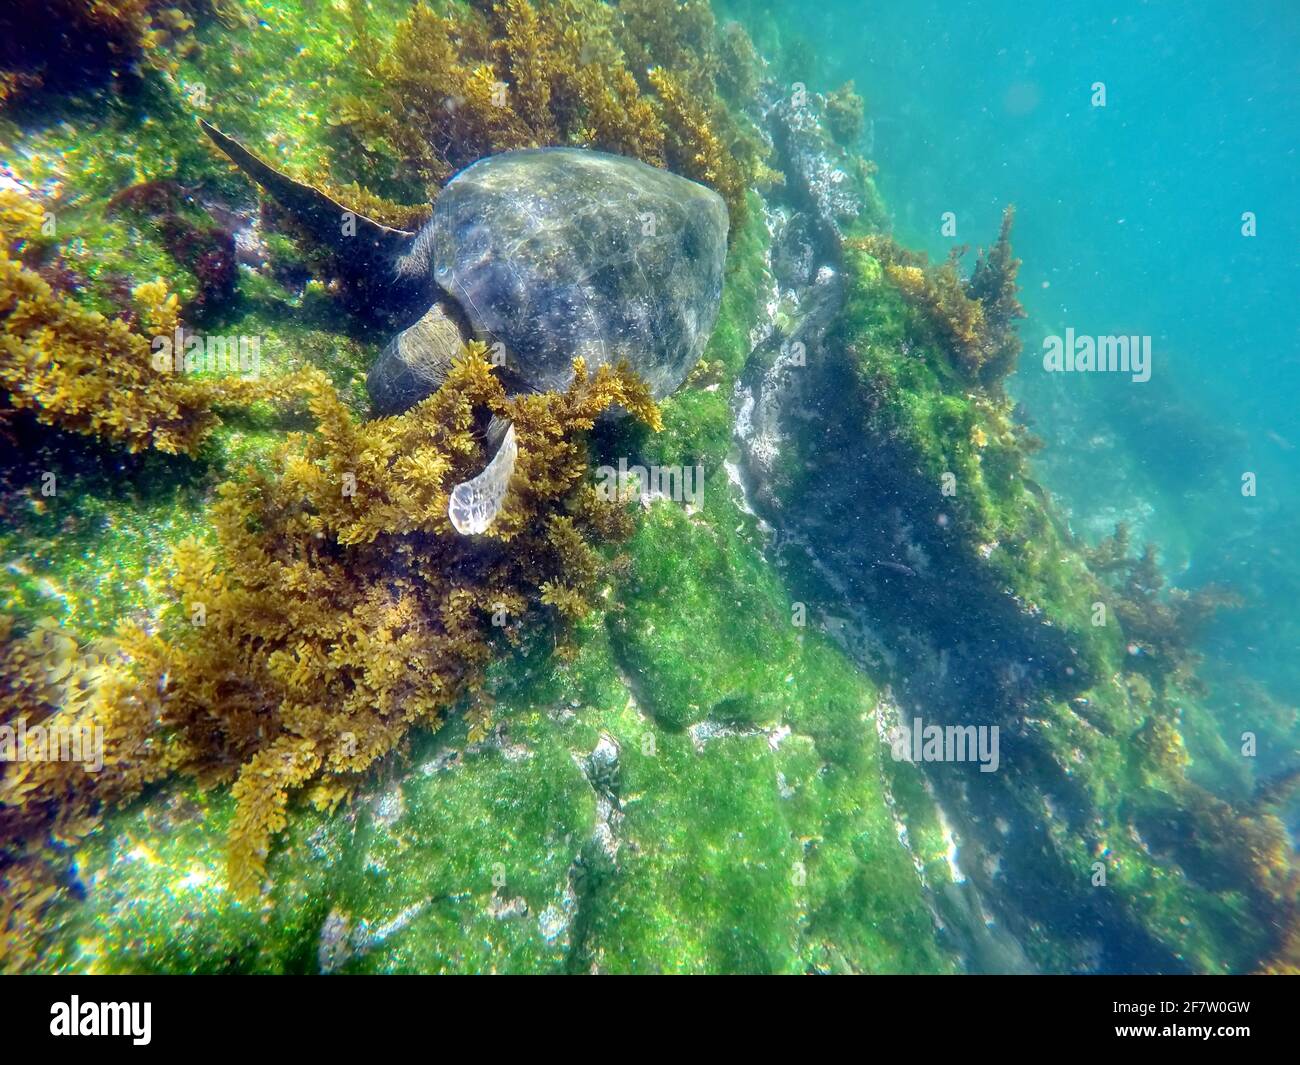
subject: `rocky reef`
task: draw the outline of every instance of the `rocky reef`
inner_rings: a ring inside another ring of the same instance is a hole
[[[1018,355],[1013,213],[966,273],[960,253],[936,266],[896,244],[860,146],[863,103],[851,86],[806,89],[793,47],[765,62],[740,24],[719,22],[704,0],[246,3],[160,12],[129,4],[104,65],[132,67],[130,78],[66,85],[6,60],[0,224],[0,430],[15,443],[0,467],[0,726],[83,723],[106,726],[102,772],[62,761],[0,764],[0,969],[51,972],[683,972],[1238,971],[1295,967],[1297,886],[1279,810],[1295,781],[1256,783],[1207,727],[1192,635],[1226,593],[1194,598],[1164,589],[1154,551],[1078,540],[1032,477],[1033,440],[1003,388]],[[704,356],[681,390],[657,406],[629,372],[582,367],[568,392],[507,397],[482,348],[472,344],[438,393],[397,418],[365,419],[363,376],[381,348],[353,270],[268,204],[199,140],[193,114],[245,132],[275,162],[374,219],[412,226],[456,170],[495,150],[562,143],[624,153],[711,185],[726,199],[732,226],[720,315]],[[446,492],[484,462],[483,413],[514,422],[521,476],[489,538],[470,544],[449,531]],[[153,336],[260,337],[260,373],[150,373]],[[897,729],[914,723],[1000,729],[998,768],[897,758]],[[597,495],[598,468],[700,470],[690,498]],[[130,65],[148,32],[152,60]]]
[[[744,485],[771,528],[769,551],[798,600],[807,600],[847,653],[894,691],[890,725],[997,726],[1002,738],[1002,766],[986,780],[971,780],[969,765],[927,765],[927,781],[961,843],[961,882],[1010,929],[1028,964],[1045,967],[1194,971],[1249,968],[1267,952],[1271,936],[1246,915],[1267,913],[1274,926],[1290,920],[1295,893],[1285,829],[1266,805],[1230,807],[1187,779],[1180,723],[1197,697],[1187,644],[1199,620],[1231,598],[1218,591],[1163,596],[1152,549],[1132,560],[1123,536],[1094,550],[1075,541],[1031,477],[1027,459],[1039,445],[1016,423],[1001,383],[1020,351],[1011,323],[1019,316],[1009,208],[997,239],[964,279],[959,253],[935,268],[876,231],[856,236],[833,200],[806,193],[769,208],[776,306],[790,308],[752,356],[734,392]],[[782,102],[769,111],[781,154],[808,174],[807,158],[833,159],[838,150],[811,106],[794,124]],[[1208,841],[1225,815],[1251,838],[1237,860],[1191,856],[1156,827],[1173,805],[1186,836]],[[1209,869],[1223,861],[1242,876],[1230,887]]]

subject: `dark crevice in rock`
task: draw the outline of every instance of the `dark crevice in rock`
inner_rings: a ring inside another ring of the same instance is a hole
[[[621,845],[618,833],[623,816],[619,794],[621,783],[620,749],[612,737],[602,734],[593,751],[577,761],[596,798],[596,823],[592,833],[583,845],[568,871],[568,890],[576,902],[570,928],[570,948],[565,960],[565,971],[574,974],[594,972],[599,963],[596,947],[598,915],[618,870],[617,858]]]
[[[870,386],[858,376],[844,326],[840,208],[825,174],[833,170],[813,105],[797,108],[784,101],[768,108],[769,129],[787,178],[784,201],[771,200],[772,263],[785,320],[754,348],[733,399],[746,495],[775,532],[768,551],[797,600],[809,602],[838,623],[841,642],[873,676],[885,678],[900,695],[902,718],[922,717],[926,723],[999,725],[1004,769],[972,782],[975,764],[927,764],[923,767],[960,840],[971,882],[1001,921],[1032,954],[1034,944],[1116,971],[1186,971],[1187,967],[1105,892],[1090,888],[1056,847],[1042,814],[1048,802],[1073,831],[1088,839],[1090,804],[1080,782],[1062,769],[1027,722],[1046,701],[1078,695],[1092,680],[1066,634],[1023,606],[980,555],[917,453],[873,417]],[[1005,959],[1016,951],[1006,944],[990,954]],[[955,912],[953,899],[937,898],[939,909]]]

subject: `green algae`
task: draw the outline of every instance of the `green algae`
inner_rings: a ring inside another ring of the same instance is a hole
[[[752,546],[739,550],[738,534],[723,531],[716,522],[695,522],[679,507],[653,505],[628,547],[636,560],[633,578],[620,590],[618,600],[624,610],[612,621],[611,630],[617,654],[649,711],[666,727],[679,729],[706,719],[730,725],[767,725],[778,719],[791,699],[795,678],[781,669],[796,649],[797,638],[790,608],[776,580]],[[742,652],[760,631],[774,642],[757,660]],[[715,493],[726,489],[715,480],[704,485],[706,515]]]
[[[731,442],[730,395],[768,286],[761,204],[751,192],[749,223],[733,240],[721,313],[705,359],[721,365],[714,381],[687,388],[664,404],[665,431],[650,438],[615,428],[604,444],[658,463],[705,466],[704,503],[691,512],[662,501],[649,506],[628,546],[629,572],[611,582],[608,611],[578,627],[571,659],[551,657],[546,635],[495,665],[490,686],[503,732],[469,745],[463,720],[413,742],[351,805],[328,817],[296,807],[286,839],[271,856],[269,893],[253,907],[235,902],[221,883],[231,798],[175,785],[108,819],[76,857],[87,901],[65,906],[53,968],[132,971],[935,972],[961,967],[953,942],[936,931],[932,908],[952,917],[949,833],[917,767],[893,762],[876,737],[881,687],[813,627],[796,624],[791,592],[764,559],[760,529],[736,504],[721,467]],[[1118,627],[1087,622],[1098,591],[1069,538],[1024,482],[1019,445],[990,431],[996,421],[935,352],[916,345],[911,313],[870,257],[850,260],[851,291],[843,319],[858,378],[886,401],[876,428],[905,440],[916,463],[906,473],[932,485],[954,472],[966,548],[992,544],[985,569],[1068,635],[1089,667],[1088,709],[1062,698],[1038,708],[1030,729],[1102,825],[1083,829],[1069,811],[1042,803],[1043,838],[1054,847],[1052,874],[1085,886],[1100,855],[1117,908],[1138,915],[1154,937],[1197,972],[1248,968],[1267,944],[1241,891],[1210,891],[1126,830],[1160,802],[1140,794],[1146,768],[1124,751],[1151,711],[1117,680],[1125,653]],[[165,276],[188,298],[199,281],[166,250],[154,226],[102,213],[122,186],[178,176],[247,203],[249,190],[197,142],[185,105],[187,87],[204,86],[208,113],[308,171],[324,169],[335,119],[324,102],[348,90],[348,16],[329,4],[309,15],[270,4],[251,5],[266,25],[232,49],[219,26],[199,30],[205,47],[135,100],[115,102],[107,118],[16,134],[36,159],[64,158],[62,171],[32,169],[36,181],[62,180],[79,192],[59,224],[92,304],[110,310],[117,279]],[[200,465],[140,469],[139,480],[162,486],[144,495],[114,490],[106,476],[73,482],[68,508],[30,508],[0,539],[8,569],[0,610],[66,617],[90,633],[154,608],[152,580],[170,544],[200,521],[209,473],[263,460],[291,427],[257,411],[220,429]],[[229,331],[266,336],[268,366],[323,365],[359,411],[373,344],[348,335],[318,284],[297,295],[264,272],[241,271],[238,298],[218,319]],[[1045,967],[1066,968],[1077,959],[1055,930],[1038,930],[1030,949]],[[584,769],[604,739],[619,752],[612,780]],[[268,236],[273,259],[292,267],[303,261],[282,237]]]
[[[885,800],[873,687],[824,637],[793,625],[791,606],[757,551],[752,524],[719,488],[704,521],[667,502],[655,504],[629,548],[636,562],[630,581],[672,579],[697,567],[726,567],[742,602],[719,599],[704,581],[679,590],[681,621],[664,620],[654,598],[618,593],[616,610],[579,628],[572,658],[554,659],[544,636],[494,666],[489,683],[502,729],[487,743],[468,745],[461,720],[423,741],[352,804],[346,816],[295,815],[288,843],[273,856],[268,893],[259,906],[244,908],[220,884],[224,856],[213,851],[230,808],[227,797],[182,796],[112,815],[77,858],[89,901],[65,925],[64,965],[146,971],[311,969],[321,964],[344,971],[564,971],[653,972],[948,971],[956,962],[938,946],[921,880]],[[663,651],[652,631],[656,621],[690,636],[693,646],[666,645],[684,667],[649,686],[630,674],[623,657]],[[619,751],[611,780],[581,768],[603,738]],[[730,672],[693,692],[690,677],[704,678],[725,663]],[[171,806],[189,813],[179,828],[164,812]],[[626,632],[650,633],[632,650]],[[736,630],[736,612],[750,619],[743,633]],[[173,942],[177,920],[190,930]]]
[[[294,817],[288,839],[272,858],[267,894],[251,907],[236,902],[221,882],[223,826],[230,816],[230,798],[175,789],[111,817],[77,855],[88,902],[68,909],[61,926],[60,968],[123,971],[423,971],[788,972],[844,967],[861,971],[942,971],[954,965],[938,948],[919,880],[882,798],[871,687],[836,651],[819,643],[779,664],[799,677],[787,733],[735,729],[702,738],[664,726],[642,708],[623,676],[604,626],[594,622],[579,634],[576,656],[562,663],[550,657],[544,640],[497,665],[492,685],[503,730],[486,743],[468,745],[463,720],[422,741],[351,804],[348,814],[329,818],[305,811]],[[604,737],[618,747],[617,768],[608,780],[581,768]],[[757,646],[743,660],[756,669]]]
[[[257,907],[236,904],[224,880],[226,831],[235,806],[228,792],[205,792],[175,786],[116,815],[78,850],[74,869],[86,901],[65,906],[54,916],[58,937],[48,965],[50,971],[108,973],[314,972],[319,929],[325,918],[332,879],[344,857],[347,825],[306,813],[296,819],[274,860],[274,887]]]
[[[452,765],[439,769],[436,756],[428,757],[370,806],[359,840],[360,853],[354,874],[332,894],[337,909],[364,916],[373,925],[389,924],[408,913],[410,925],[348,966],[349,971],[390,972],[542,972],[562,970],[566,955],[565,921],[570,867],[592,829],[595,801],[566,744],[567,737],[540,711],[509,715],[509,741],[477,749],[466,747]],[[447,751],[448,736],[436,750]]]
[[[148,616],[156,609],[159,591],[150,580],[169,560],[171,547],[190,532],[202,513],[205,491],[201,471],[193,464],[160,456],[109,458],[96,448],[72,448],[44,456],[11,473],[4,502],[5,523],[0,535],[0,611],[24,618],[55,617],[69,622],[84,635],[109,635],[122,619]],[[54,473],[55,496],[42,496],[42,474]],[[79,451],[82,461],[69,461],[70,455]]]

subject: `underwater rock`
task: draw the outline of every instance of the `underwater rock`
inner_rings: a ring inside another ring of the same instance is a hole
[[[833,141],[824,128],[819,110],[811,99],[782,96],[772,101],[765,115],[770,134],[792,198],[800,208],[811,213],[823,238],[822,254],[833,254],[844,229],[867,214],[871,199],[865,195],[860,183],[851,178],[854,167],[847,153]],[[769,86],[769,100],[773,91]]]
[[[798,106],[782,97],[772,102],[766,113],[770,133],[787,176],[789,207],[771,209],[767,222],[772,234],[770,261],[777,294],[775,321],[751,354],[735,392],[736,432],[751,489],[767,508],[780,510],[783,491],[780,457],[786,446],[785,435],[801,431],[800,422],[813,414],[819,399],[808,392],[813,376],[805,371],[809,363],[826,364],[826,335],[843,308],[844,295],[838,267],[842,257],[840,220],[857,217],[862,205],[846,190],[839,196],[829,175],[835,172],[839,151],[824,131],[815,108],[807,101]]]
[[[998,943],[955,935],[952,941],[973,968],[1101,968],[1175,972],[1212,968],[1226,955],[1247,966],[1262,937],[1235,923],[1232,935],[1210,945],[1195,926],[1170,920],[1170,913],[1220,914],[1234,903],[1213,884],[1172,880],[1166,892],[1091,890],[1092,838],[1116,839],[1129,829],[1131,815],[1114,809],[1108,795],[1125,794],[1135,807],[1153,799],[1121,774],[1126,731],[1107,739],[1070,709],[1068,699],[1086,691],[1129,730],[1135,712],[1100,684],[1099,638],[1079,629],[1089,597],[1086,568],[1058,536],[1048,502],[1019,487],[1024,471],[1008,431],[998,428],[1005,399],[976,394],[947,369],[946,357],[892,288],[877,260],[852,249],[843,238],[862,231],[839,217],[828,175],[835,157],[813,108],[780,102],[766,115],[788,178],[783,197],[767,205],[774,292],[767,303],[771,326],[761,330],[732,397],[743,485],[760,517],[772,525],[769,553],[791,589],[865,671],[896,686],[910,711],[949,727],[983,724],[1001,729],[1002,766],[975,785],[965,764],[927,763],[922,773],[953,840],[953,878],[969,882],[1000,927]],[[1100,930],[1091,954],[1044,931],[1071,923]],[[1136,881],[1170,875],[1148,856],[1129,858],[1124,874]],[[953,901],[940,891],[931,900],[946,915]],[[1080,749],[1098,747],[1085,767]]]
[[[800,239],[798,228],[778,216],[773,258],[779,290],[791,296],[794,313],[784,322],[785,328],[772,330],[757,347],[735,391],[736,434],[740,442],[750,490],[763,506],[779,511],[784,478],[782,456],[790,448],[786,437],[793,432],[802,432],[801,419],[813,416],[820,399],[811,391],[817,387],[817,378],[807,371],[809,361],[823,360],[828,333],[843,305],[843,289],[839,274],[823,260],[812,260],[816,265],[811,282],[801,286],[779,267],[799,263],[798,257],[789,253],[783,254],[776,250],[784,246],[784,238]]]

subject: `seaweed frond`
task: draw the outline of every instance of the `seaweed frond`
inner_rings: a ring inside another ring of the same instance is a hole
[[[857,143],[861,137],[865,126],[865,105],[862,97],[856,92],[854,82],[850,80],[826,95],[826,116],[827,126],[833,138],[843,147],[851,147]]]
[[[1241,606],[1241,597],[1222,586],[1211,584],[1192,591],[1166,587],[1154,544],[1147,543],[1139,554],[1130,554],[1130,534],[1126,523],[1118,523],[1112,536],[1104,539],[1087,554],[1089,568],[1107,584],[1113,594],[1112,607],[1130,650],[1125,660],[1127,670],[1143,676],[1160,691],[1173,679],[1190,684],[1198,656],[1194,648],[1206,625],[1217,611]]]
[[[159,338],[170,344],[180,328],[178,299],[161,280],[142,283],[132,291],[139,328],[81,307],[72,297],[55,292],[40,274],[26,266],[15,252],[39,237],[42,212],[33,201],[12,190],[0,190],[0,396],[9,407],[30,412],[39,422],[70,432],[95,436],[134,452],[149,448],[172,454],[194,455],[220,421],[216,408],[243,406],[261,399],[283,401],[299,394],[298,377],[261,380],[239,376],[204,377],[156,365]]]
[[[656,67],[649,73],[649,80],[655,91],[663,112],[666,126],[666,156],[669,167],[717,190],[727,204],[733,233],[743,227],[747,211],[746,200],[747,180],[736,154],[730,150],[716,131],[720,123],[716,113],[708,111],[674,74],[664,67]]]
[[[513,641],[529,613],[551,610],[559,621],[580,617],[594,599],[606,564],[594,545],[631,531],[617,504],[600,502],[591,488],[584,433],[604,411],[617,406],[657,428],[660,418],[647,387],[625,367],[590,372],[577,359],[573,384],[563,393],[509,397],[492,371],[482,345],[474,342],[455,363],[439,391],[398,417],[359,422],[319,370],[303,375],[316,432],[295,434],[280,448],[275,472],[251,467],[220,487],[210,514],[214,537],[182,541],[175,550],[174,602],[159,633],[126,624],[86,713],[105,728],[105,769],[83,779],[65,768],[34,766],[6,782],[3,806],[31,840],[34,828],[131,797],[149,782],[181,771],[207,785],[233,781],[237,808],[230,838],[230,884],[247,899],[265,879],[267,854],[294,795],[307,790],[315,802],[337,803],[376,761],[397,749],[412,726],[435,728],[460,697],[477,691],[497,635]],[[484,409],[514,422],[519,452],[511,492],[488,534],[471,540],[454,533],[447,515],[448,493],[486,461],[475,414]],[[67,704],[65,693],[44,691],[45,675],[25,658],[10,658],[3,665],[10,697],[0,721],[32,713],[31,706]]]
[[[848,242],[879,261],[886,276],[933,331],[954,365],[970,382],[995,389],[1015,367],[1021,346],[1013,321],[1026,315],[1017,298],[1018,287],[1016,279],[1020,261],[1011,254],[1010,235],[1015,210],[1009,206],[1004,213],[998,240],[988,252],[980,252],[972,277],[964,280],[957,266],[966,248],[956,248],[942,264],[932,265],[925,254],[908,251],[887,235],[874,234]]]

